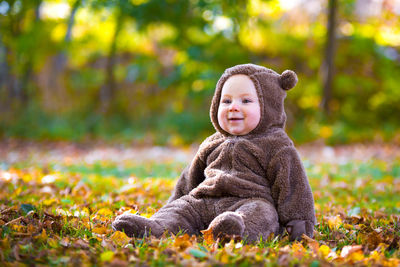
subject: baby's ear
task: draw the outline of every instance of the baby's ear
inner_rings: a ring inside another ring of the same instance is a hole
[[[280,76],[280,85],[284,90],[288,90],[292,88],[296,85],[298,80],[297,76],[295,72],[290,70],[285,70]]]

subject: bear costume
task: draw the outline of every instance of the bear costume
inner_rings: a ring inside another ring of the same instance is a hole
[[[287,70],[280,75],[274,71],[264,67],[252,64],[242,64],[227,69],[217,83],[210,110],[210,117],[216,132],[203,142],[191,163],[182,173],[167,204],[159,210],[150,218],[146,218],[131,214],[124,214],[117,217],[112,225],[114,230],[124,231],[128,236],[142,237],[149,234],[159,237],[167,230],[175,234],[181,231],[198,235],[203,229],[211,229],[215,238],[226,235],[231,236],[238,236],[250,242],[255,242],[261,238],[265,240],[272,234],[277,235],[282,234],[284,229],[288,230],[291,241],[301,239],[302,233],[313,238],[313,230],[316,222],[313,195],[302,163],[293,143],[284,130],[286,119],[284,108],[284,101],[287,91],[297,84],[297,76],[293,71]],[[230,77],[237,74],[243,74],[248,76],[254,84],[260,105],[260,122],[249,134],[235,136],[222,129],[218,122],[218,111],[223,85]]]

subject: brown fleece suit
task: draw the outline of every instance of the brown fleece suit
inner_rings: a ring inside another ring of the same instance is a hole
[[[261,237],[265,239],[272,233],[276,235],[281,233],[286,226],[290,234],[290,240],[300,239],[303,233],[312,237],[314,225],[316,222],[313,197],[304,168],[293,143],[284,131],[286,116],[284,109],[284,100],[287,91],[296,85],[298,76],[292,71],[285,71],[280,75],[267,68],[251,64],[236,65],[226,70],[218,81],[210,110],[211,120],[217,132],[203,142],[191,163],[181,174],[174,191],[167,204],[149,219],[131,214],[118,216],[113,223],[113,229],[123,231],[130,236],[140,237],[147,234],[159,236],[166,230],[176,233],[181,230],[191,234],[199,234],[200,230],[211,228],[215,237],[221,234],[237,235],[253,243]],[[245,74],[253,81],[259,99],[261,116],[259,124],[248,134],[241,136],[233,136],[220,127],[217,116],[222,88],[227,79],[236,74]]]

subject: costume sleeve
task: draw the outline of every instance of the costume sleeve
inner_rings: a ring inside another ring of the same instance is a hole
[[[196,187],[205,179],[204,172],[206,165],[200,157],[200,153],[198,152],[195,157],[192,161],[190,165],[186,167],[179,178],[172,195],[167,202],[169,203],[183,196],[188,194],[190,191]]]
[[[295,233],[299,235],[295,238],[301,237],[302,232],[311,237],[313,236],[313,231],[316,221],[314,207],[314,201],[310,186],[303,165],[297,152],[294,147],[289,146],[281,149],[271,160],[269,166],[268,176],[271,177],[272,185],[271,190],[281,225],[288,227],[300,227],[305,230],[295,229]]]

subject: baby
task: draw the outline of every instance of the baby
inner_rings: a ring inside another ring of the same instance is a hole
[[[312,238],[314,226],[316,222],[313,197],[304,168],[293,143],[284,131],[286,116],[284,109],[284,99],[287,91],[296,85],[298,76],[291,70],[284,71],[281,75],[267,68],[251,64],[243,64],[227,69],[218,81],[211,105],[210,116],[216,132],[204,141],[190,165],[183,171],[167,204],[149,218],[128,214],[118,216],[112,224],[114,230],[124,231],[128,236],[140,237],[149,234],[159,237],[167,230],[173,233],[184,231],[190,235],[199,234],[201,230],[211,229],[215,238],[222,236],[238,236],[250,242],[268,238],[271,234],[280,235],[286,227],[291,241],[301,239],[302,233]]]

